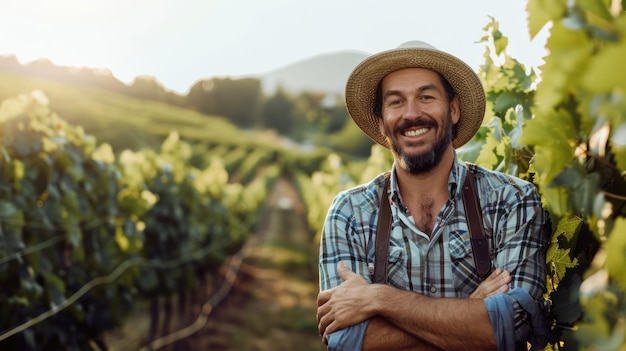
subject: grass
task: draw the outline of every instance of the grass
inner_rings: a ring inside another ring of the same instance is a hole
[[[235,141],[239,140],[245,142],[250,140],[250,136],[222,117],[205,115],[196,111],[151,100],[140,99],[96,88],[68,85],[31,77],[4,73],[0,73],[0,101],[23,94],[29,94],[35,90],[40,90],[48,97],[51,110],[73,125],[82,126],[88,134],[94,135],[99,143],[108,142],[117,151],[128,149],[153,148],[158,146],[170,132],[177,131],[184,140],[206,142]]]

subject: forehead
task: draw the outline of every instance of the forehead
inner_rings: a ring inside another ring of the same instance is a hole
[[[441,86],[441,79],[439,74],[432,70],[424,68],[407,68],[392,72],[385,76],[381,82],[383,91],[400,84],[404,85],[408,84],[413,85],[433,84],[437,86]]]

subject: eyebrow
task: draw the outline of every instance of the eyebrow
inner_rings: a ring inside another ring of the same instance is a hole
[[[433,90],[438,90],[436,85],[431,83],[418,87],[417,90],[419,93],[423,93],[424,91]],[[387,90],[383,95],[383,99],[384,99],[390,96],[398,95],[402,95],[402,93],[398,90]]]

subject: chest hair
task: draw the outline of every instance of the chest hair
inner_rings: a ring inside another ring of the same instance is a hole
[[[412,206],[409,210],[415,222],[418,229],[430,236],[432,232],[435,222],[436,215],[435,210],[436,212],[435,200],[432,198],[425,198],[420,201],[416,206]]]

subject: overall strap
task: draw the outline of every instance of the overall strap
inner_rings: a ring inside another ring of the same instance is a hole
[[[475,265],[476,271],[480,279],[483,280],[488,276],[491,271],[491,263],[488,242],[484,234],[484,228],[482,218],[482,213],[477,195],[476,184],[475,178],[471,170],[467,168],[467,173],[463,188],[462,197],[470,235],[470,239]]]
[[[375,249],[374,278],[373,276],[374,283],[386,284],[387,280],[387,272],[389,253],[389,246],[391,227],[391,213],[388,195],[388,189],[390,180],[390,172],[385,173],[385,181],[379,204],[379,215],[377,227]]]

